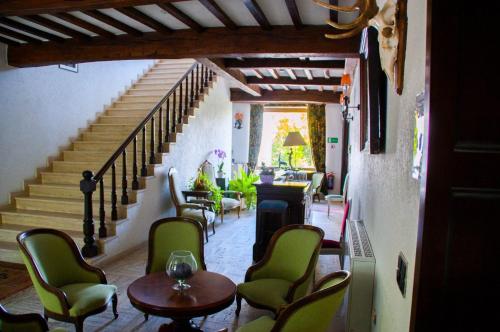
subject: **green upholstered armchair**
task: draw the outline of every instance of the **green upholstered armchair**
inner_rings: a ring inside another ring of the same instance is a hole
[[[0,331],[5,332],[17,332],[21,331],[38,332],[45,332],[49,331],[49,330],[46,320],[40,315],[35,313],[25,314],[11,314],[6,311],[4,307],[0,305]],[[50,330],[51,332],[65,332],[68,330],[60,328]]]
[[[185,198],[179,185],[178,174],[176,168],[170,168],[168,173],[170,190],[172,201],[176,209],[176,217],[184,217],[196,220],[201,224],[205,232],[206,240],[208,243],[208,225],[212,224],[213,233],[215,233],[215,212],[210,209],[216,203],[209,200],[196,200],[193,202],[186,202]]]
[[[22,256],[36,291],[44,308],[44,315],[46,319],[50,318],[75,324],[76,331],[82,331],[85,318],[104,311],[109,303],[112,302],[115,319],[118,317],[116,287],[112,285],[107,285],[107,280],[103,271],[86,263],[73,240],[66,234],[60,231],[52,229],[33,229],[19,234],[17,238],[21,251]]]
[[[237,303],[236,315],[239,315],[241,307],[241,299],[244,298],[248,304],[257,308],[272,310],[276,314],[282,307],[306,295],[314,277],[314,271],[324,233],[321,229],[310,225],[295,224],[280,228],[272,237],[263,259],[248,269],[245,276],[245,282],[237,286],[237,293],[236,297]]]
[[[339,271],[328,275],[321,279],[317,284],[312,294],[304,297],[283,308],[279,313],[276,320],[266,316],[261,317],[244,325],[237,330],[237,332],[296,332],[311,331],[320,332],[327,331],[335,314],[341,305],[345,292],[350,281],[350,273],[346,271]]]

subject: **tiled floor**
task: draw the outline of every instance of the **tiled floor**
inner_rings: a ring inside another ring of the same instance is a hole
[[[209,241],[205,248],[205,259],[208,270],[226,275],[236,283],[242,282],[247,268],[251,265],[252,247],[255,237],[255,211],[245,211],[239,220],[234,213],[226,214],[224,224],[217,223],[216,234],[209,237]],[[118,310],[120,315],[117,320],[113,320],[113,316],[110,308],[104,313],[90,317],[85,322],[85,331],[156,331],[160,325],[168,321],[168,319],[157,317],[152,317],[145,323],[143,314],[131,306],[126,294],[126,289],[131,282],[144,274],[147,254],[147,246],[143,245],[137,251],[118,261],[107,264],[103,268],[107,275],[108,282],[118,286],[119,298]],[[234,315],[235,303],[230,307],[216,314],[209,316],[206,320],[199,318],[194,320],[206,331],[215,331],[227,327],[231,332],[239,326],[262,315],[270,315],[269,312],[252,308],[243,301],[241,313],[238,318]],[[341,206],[335,206],[328,219],[326,212],[326,205],[323,201],[313,205],[311,216],[312,224],[323,228],[326,234],[325,238],[338,238],[342,212]],[[7,309],[14,313],[41,312],[41,305],[33,288],[31,287],[4,300],[3,303]],[[316,272],[317,278],[339,269],[338,256],[320,256]],[[50,320],[49,327],[66,327],[70,332],[74,330],[72,325]],[[340,322],[340,316],[335,318]]]

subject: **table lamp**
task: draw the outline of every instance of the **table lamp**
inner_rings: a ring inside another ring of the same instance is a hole
[[[292,163],[292,158],[293,152],[292,147],[295,146],[301,146],[306,145],[306,143],[300,132],[296,131],[292,132],[289,132],[284,142],[283,146],[288,147],[290,147],[289,164],[291,169],[292,168],[293,170]]]

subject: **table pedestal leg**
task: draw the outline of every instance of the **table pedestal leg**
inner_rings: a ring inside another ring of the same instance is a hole
[[[188,319],[177,319],[172,322],[173,323],[168,324],[164,324],[159,328],[158,332],[203,332],[195,323]]]

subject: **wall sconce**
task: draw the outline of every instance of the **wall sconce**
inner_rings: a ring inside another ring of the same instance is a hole
[[[354,108],[360,110],[360,105],[354,106],[349,106],[349,102],[350,100],[348,96],[347,96],[351,82],[350,74],[344,73],[341,79],[341,83],[342,91],[340,98],[341,110],[342,116],[345,121],[349,121],[353,120],[353,115],[348,113],[350,108]]]

